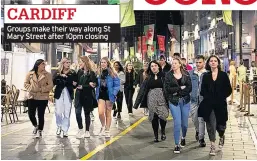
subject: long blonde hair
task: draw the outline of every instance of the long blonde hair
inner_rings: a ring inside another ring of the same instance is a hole
[[[99,63],[98,72],[97,72],[99,76],[102,74],[101,61],[103,60],[107,62],[107,68],[110,70],[108,71],[109,73],[113,78],[117,76],[117,75],[113,68],[112,67],[111,63],[108,58],[109,57],[103,57],[100,61]]]
[[[175,60],[177,60],[181,66],[180,67],[180,72],[185,75],[187,75],[186,72],[186,71],[183,66],[182,60],[179,58],[173,58],[173,62]]]
[[[58,72],[61,74],[64,68],[64,63],[68,61],[70,61],[70,59],[66,57],[62,58],[62,59],[59,64],[58,68]],[[69,70],[70,72],[70,69]]]
[[[81,56],[80,59],[85,65],[88,71],[93,71],[91,64],[91,62],[89,58],[87,57],[89,56]]]

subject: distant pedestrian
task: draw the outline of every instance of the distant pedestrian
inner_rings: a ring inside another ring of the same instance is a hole
[[[135,70],[132,62],[128,62],[126,65],[125,70],[125,79],[124,90],[125,98],[128,110],[129,115],[132,115],[133,113],[133,108],[132,110],[133,102],[133,97],[135,90],[135,89],[137,85],[137,74]]]
[[[159,62],[162,68],[162,71],[165,73],[169,72],[171,70],[171,66],[167,61],[165,56],[163,55],[161,55],[159,59]]]
[[[114,65],[114,70],[116,71],[117,75],[120,80],[120,89],[117,95],[116,104],[114,102],[113,107],[114,112],[113,113],[113,117],[116,117],[117,114],[117,118],[120,119],[121,117],[122,108],[123,100],[123,94],[124,90],[125,78],[124,70],[120,62],[119,61],[115,61],[113,65]]]
[[[147,75],[147,71],[149,63],[150,62],[144,62],[143,67],[144,68],[140,70],[138,76],[138,81],[139,91],[140,89],[142,84],[147,77],[148,73]],[[144,108],[144,115],[147,115],[145,116],[149,115],[149,111],[147,107],[140,106],[142,107],[140,108]]]

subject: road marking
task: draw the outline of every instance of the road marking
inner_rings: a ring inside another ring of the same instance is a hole
[[[79,160],[86,160],[90,158],[94,155],[108,146],[119,139],[130,131],[136,127],[141,123],[149,117],[144,116],[146,117],[143,117],[132,125],[127,128],[119,134],[105,143],[101,145],[100,145],[94,149],[94,150],[90,152]]]
[[[173,119],[171,115],[169,115],[169,118],[168,116],[167,121],[169,121]]]
[[[6,136],[20,131],[25,129],[27,128],[23,128],[23,129],[16,130],[5,134],[1,135],[1,137],[5,137]]]

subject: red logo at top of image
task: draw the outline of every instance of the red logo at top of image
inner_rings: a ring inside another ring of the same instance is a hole
[[[8,19],[13,20],[63,20],[65,16],[66,18],[67,16],[67,20],[72,20],[76,11],[76,8],[18,8],[15,7],[8,9],[7,14]]]
[[[196,0],[174,0],[178,3],[182,5],[189,5],[193,4],[198,1]],[[239,4],[244,5],[250,5],[256,2],[257,0],[233,0]],[[148,3],[152,5],[160,5],[164,4],[167,0],[144,0]],[[216,0],[202,0],[202,4],[205,4],[207,5],[214,4],[212,5],[216,4]],[[230,0],[220,0],[222,3],[223,4],[227,5],[230,4]],[[168,0],[170,1],[172,0]]]

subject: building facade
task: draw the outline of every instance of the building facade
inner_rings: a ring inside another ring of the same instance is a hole
[[[207,56],[214,54],[218,55],[222,58],[235,59],[239,64],[240,50],[240,46],[242,46],[242,51],[243,59],[246,65],[249,66],[250,62],[255,60],[253,54],[254,49],[256,49],[257,43],[256,41],[257,37],[256,29],[257,19],[257,15],[256,11],[242,11],[242,22],[239,21],[239,11],[233,11],[232,16],[233,26],[228,26],[223,20],[222,11],[184,11],[184,20],[185,18],[183,37],[183,49],[184,57],[186,57],[190,60],[194,56],[199,54]],[[240,36],[240,27],[239,23],[242,23],[242,36]],[[242,44],[239,43],[240,37],[242,40]]]

